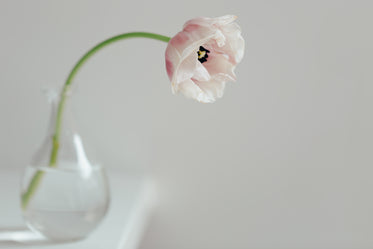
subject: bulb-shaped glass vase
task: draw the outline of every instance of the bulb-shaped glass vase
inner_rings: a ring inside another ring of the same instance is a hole
[[[51,166],[51,159],[52,147],[54,142],[53,138],[55,130],[58,102],[55,97],[52,101],[52,112],[49,130],[48,134],[43,143],[24,172],[21,189],[21,203],[23,216],[29,228],[39,233],[50,240],[62,242],[65,241],[71,241],[83,239],[97,227],[107,212],[109,204],[109,191],[107,178],[103,168],[99,164],[95,163],[88,158],[83,145],[81,138],[74,127],[70,100],[66,98],[63,114],[58,145],[58,156],[55,164]]]

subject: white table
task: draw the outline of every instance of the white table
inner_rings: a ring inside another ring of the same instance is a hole
[[[139,241],[144,230],[151,210],[154,203],[154,186],[148,177],[138,173],[132,173],[121,170],[113,169],[107,170],[110,184],[111,196],[111,202],[109,210],[105,218],[98,228],[87,238],[81,241],[69,243],[57,244],[45,240],[27,229],[22,219],[19,204],[19,187],[21,171],[12,169],[0,168],[0,248],[8,248],[29,249],[33,248],[44,249],[132,249],[137,248]]]

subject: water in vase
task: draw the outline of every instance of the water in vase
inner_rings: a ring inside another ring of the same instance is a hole
[[[37,173],[41,174],[41,179],[37,189],[23,212],[26,221],[29,227],[50,239],[63,241],[70,240],[77,240],[86,236],[94,230],[103,218],[108,208],[109,198],[107,182],[105,174],[102,168],[98,166],[92,166],[84,168],[84,165],[77,165],[65,163],[55,168],[29,166],[25,173],[25,182]]]

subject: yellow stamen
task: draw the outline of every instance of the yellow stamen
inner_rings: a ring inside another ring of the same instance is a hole
[[[206,51],[198,51],[198,59],[202,59],[206,54]]]

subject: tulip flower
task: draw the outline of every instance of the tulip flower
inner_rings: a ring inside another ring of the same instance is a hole
[[[231,15],[227,15],[216,18],[197,18],[190,20],[185,23],[182,31],[172,38],[168,44],[166,51],[166,67],[169,78],[172,83],[172,89],[174,93],[180,92],[187,97],[195,99],[200,102],[207,103],[213,102],[218,98],[222,97],[226,82],[237,80],[234,71],[237,64],[241,61],[244,54],[244,41],[242,37],[240,27],[233,21],[237,18]]]

